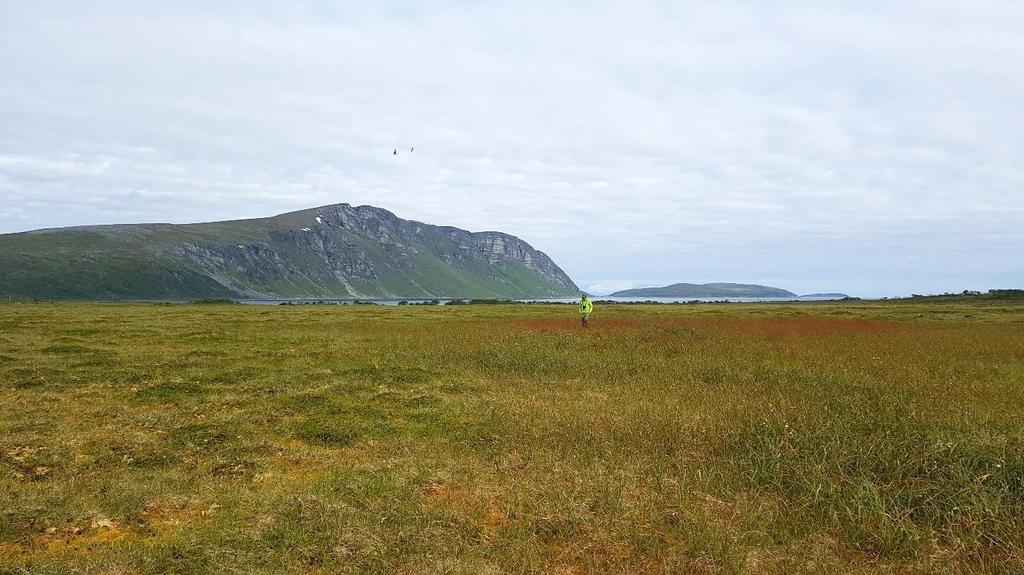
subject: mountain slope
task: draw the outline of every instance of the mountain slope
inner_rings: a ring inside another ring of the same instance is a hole
[[[187,299],[205,297],[293,298],[406,297],[540,297],[577,294],[575,283],[548,257],[518,238],[498,232],[473,232],[400,219],[386,209],[338,204],[257,219],[193,224],[131,224],[50,229],[0,235],[0,295],[43,298]]]
[[[798,297],[796,293],[774,287],[752,284],[720,283],[697,284],[685,283],[679,283],[666,286],[622,290],[609,295],[619,297],[690,297],[697,298],[720,297],[730,297],[793,298]]]

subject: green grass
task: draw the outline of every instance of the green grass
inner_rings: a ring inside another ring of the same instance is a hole
[[[0,311],[0,573],[623,573],[1024,573],[1024,306],[1012,303],[842,303],[598,306],[588,331],[578,328],[573,306],[491,305],[444,307],[61,304],[5,304]]]

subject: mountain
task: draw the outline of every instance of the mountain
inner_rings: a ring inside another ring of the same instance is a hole
[[[0,235],[0,296],[79,299],[188,299],[214,297],[243,298],[406,298],[467,297],[507,298],[576,295],[579,288],[549,257],[514,236],[494,231],[477,232],[401,219],[381,208],[338,204],[256,219],[190,224],[140,224],[69,227]]]
[[[850,297],[848,294],[835,292],[829,292],[827,293],[817,293],[800,295],[799,298],[814,299],[842,299]]]
[[[749,284],[723,283],[693,284],[689,283],[679,283],[661,287],[639,288],[623,290],[612,293],[611,297],[680,297],[697,298],[730,297],[785,298],[796,298],[798,294],[782,289],[768,286]]]

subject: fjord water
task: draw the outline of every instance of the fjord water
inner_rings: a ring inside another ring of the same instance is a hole
[[[722,297],[706,298],[650,297],[631,297],[609,296],[604,297],[594,296],[594,301],[598,303],[602,302],[629,303],[645,303],[676,304],[696,302],[705,303],[725,302],[732,303],[758,303],[781,302],[821,301],[835,301],[831,298],[806,297],[788,298],[768,298],[746,297],[726,298]],[[402,300],[412,304],[432,302],[433,298],[399,299],[314,299],[258,299],[240,300],[240,303],[255,305],[310,304],[316,303],[344,305],[359,303],[370,303],[380,305],[398,305]],[[568,304],[577,302],[578,298],[530,298],[502,300],[511,302],[549,304]],[[457,298],[436,298],[440,305],[445,305]]]

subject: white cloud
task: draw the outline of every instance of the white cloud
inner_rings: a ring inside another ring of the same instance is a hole
[[[339,8],[328,2],[273,4],[187,2],[143,9],[133,2],[8,4],[0,31],[0,231],[101,222],[210,220],[263,215],[332,202],[370,203],[421,221],[512,232],[545,251],[581,282],[615,286],[653,277],[671,281],[772,281],[799,292],[843,290],[870,295],[1024,283],[1019,253],[1024,252],[1024,179],[1018,150],[1024,149],[1024,79],[1017,54],[1024,53],[1024,8],[1015,2],[941,3],[611,3],[369,4]]]

